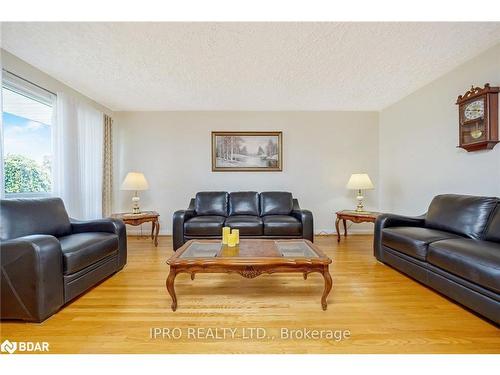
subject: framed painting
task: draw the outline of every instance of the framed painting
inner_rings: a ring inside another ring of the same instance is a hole
[[[231,171],[249,171],[253,172],[260,171],[282,171],[282,132],[260,132],[256,131],[252,132],[232,132],[214,131],[212,134],[212,171],[222,172]]]

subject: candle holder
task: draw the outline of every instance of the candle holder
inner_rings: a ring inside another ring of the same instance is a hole
[[[227,245],[228,243],[228,236],[229,236],[231,231],[230,227],[223,227],[222,230],[222,243],[223,245]]]
[[[236,235],[234,233],[230,233],[228,236],[228,244],[227,242],[228,247],[235,247],[236,245]]]
[[[239,231],[238,229],[234,229],[230,232],[235,236],[236,245],[239,245],[240,241],[239,235]]]

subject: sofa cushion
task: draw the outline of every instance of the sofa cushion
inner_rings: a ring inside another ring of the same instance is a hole
[[[250,236],[254,235],[259,236],[263,234],[263,222],[261,218],[257,216],[243,215],[237,215],[228,217],[225,221],[225,225],[239,230],[240,235],[246,235]]]
[[[264,235],[277,236],[298,236],[302,234],[302,224],[299,220],[292,216],[284,215],[271,215],[263,217],[264,231]]]
[[[427,213],[425,223],[426,227],[453,232],[470,238],[479,239],[482,237],[488,221],[492,212],[495,208],[498,202],[498,198],[447,194],[445,195],[439,195],[434,198],[431,203]]]
[[[259,216],[259,197],[257,192],[233,192],[229,194],[229,216],[238,215],[250,215]]]
[[[450,239],[435,242],[429,245],[428,258],[428,262],[435,266],[500,294],[500,244],[493,242],[470,239]]]
[[[222,236],[222,229],[224,222],[226,218],[225,216],[205,215],[206,216],[196,216],[190,219],[184,223],[184,230],[186,235],[191,236]]]
[[[196,215],[206,215],[227,216],[228,206],[228,194],[225,192],[200,192],[196,194],[195,201],[195,209]]]
[[[288,192],[262,192],[260,195],[260,216],[271,215],[289,215],[293,208],[293,201],[292,194]]]
[[[45,198],[41,199],[25,198],[20,199],[6,199],[0,201],[0,239],[4,240],[36,234],[42,234],[56,236],[63,236],[71,233],[71,226],[70,221],[62,200],[59,198]]]
[[[485,234],[484,239],[488,241],[499,242],[500,242],[500,204],[498,204],[496,209],[492,215],[488,223]]]
[[[81,270],[95,263],[104,258],[113,254],[117,254],[118,248],[118,237],[116,234],[101,232],[86,232],[59,237],[60,242],[63,255],[64,274],[71,274]]]
[[[428,245],[432,242],[444,239],[460,237],[451,233],[432,229],[417,227],[390,227],[382,229],[382,245],[401,252],[412,257],[425,261],[427,256],[428,249]]]

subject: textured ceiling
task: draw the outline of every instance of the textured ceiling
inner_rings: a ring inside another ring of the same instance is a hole
[[[433,80],[500,41],[500,23],[2,23],[2,46],[6,50],[113,110],[380,110]]]

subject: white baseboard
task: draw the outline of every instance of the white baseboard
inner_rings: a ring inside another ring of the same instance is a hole
[[[128,226],[127,227],[127,235],[140,235],[149,236],[151,232],[151,231],[150,227],[142,230],[139,228]],[[160,229],[159,235],[172,235],[172,231]]]
[[[348,234],[373,234],[373,227],[372,229],[368,228],[364,228],[356,229],[349,228],[348,230]],[[337,234],[335,230],[327,229],[323,229],[325,230],[315,230],[315,235],[335,235]],[[341,234],[343,234],[343,229],[341,229]]]
[[[143,229],[141,233],[140,228],[133,227],[127,226],[127,235],[142,235],[146,236],[150,235],[150,229]],[[348,228],[348,234],[373,234],[373,229],[365,228],[367,229],[356,229]],[[316,236],[321,235],[336,235],[336,231],[329,229],[318,229],[314,231]],[[167,229],[160,229],[159,235],[170,236],[172,235],[172,231]],[[341,234],[343,234],[343,230],[341,230]]]

